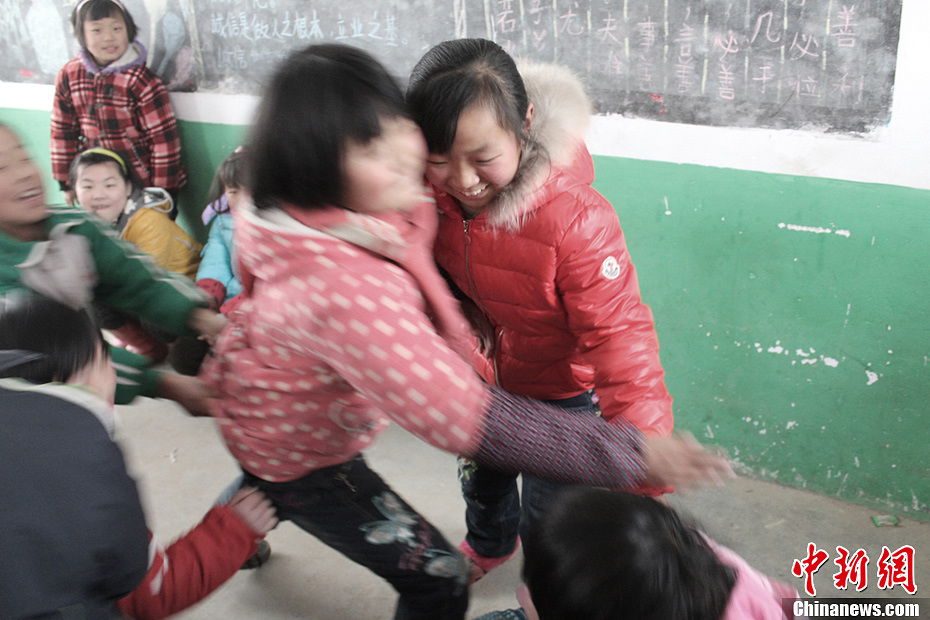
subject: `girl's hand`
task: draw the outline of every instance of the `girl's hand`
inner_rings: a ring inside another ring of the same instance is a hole
[[[243,487],[234,494],[228,505],[255,533],[263,536],[277,525],[278,521],[275,508],[270,501],[260,490],[250,487]]]
[[[689,433],[676,436],[666,437],[645,437],[643,441],[643,455],[646,467],[646,482],[651,486],[672,486],[680,489],[711,483],[721,486],[725,479],[734,477],[734,473],[726,459],[705,449]]]
[[[216,395],[206,383],[195,377],[182,375],[177,373],[168,372],[162,374],[157,390],[158,397],[176,401],[193,416],[210,416],[209,403]]]
[[[491,358],[495,355],[496,340],[495,335],[495,329],[493,325],[481,309],[471,300],[466,298],[461,301],[461,309],[480,345],[480,353],[486,357]]]
[[[226,317],[212,310],[205,308],[197,308],[191,314],[188,323],[189,327],[200,334],[202,338],[208,342],[211,346],[215,344],[217,338],[227,323]]]

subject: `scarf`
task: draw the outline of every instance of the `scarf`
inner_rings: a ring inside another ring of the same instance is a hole
[[[434,262],[432,248],[437,226],[437,212],[433,200],[425,200],[409,211],[372,214],[360,213],[339,208],[307,210],[289,205],[281,207],[289,216],[301,224],[375,253],[393,262],[404,270],[414,279],[427,305],[427,314],[439,335],[445,339],[450,347],[466,359],[470,359],[474,350],[473,338],[467,323]]]

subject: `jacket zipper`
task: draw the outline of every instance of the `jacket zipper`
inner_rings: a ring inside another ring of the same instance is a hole
[[[466,275],[470,287],[471,298],[481,311],[487,316],[487,313],[480,302],[475,283],[473,279],[470,264],[470,238],[469,234],[470,220],[463,218],[464,240],[464,258]],[[500,387],[499,371],[498,366],[498,352],[503,332],[503,328],[495,328],[495,336],[494,351],[491,359],[494,371],[494,380],[496,385]]]
[[[492,357],[494,372],[494,381],[497,387],[501,387],[499,367],[498,366],[498,353],[500,349],[503,333],[503,328],[498,328],[495,333],[495,344],[494,353]]]
[[[470,267],[469,254],[470,240],[469,233],[470,221],[466,219],[463,219],[464,237],[464,258],[466,275],[468,279],[469,285],[471,287],[473,296],[475,296],[475,286],[472,277]]]

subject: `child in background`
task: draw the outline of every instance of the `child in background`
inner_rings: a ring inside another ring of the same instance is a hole
[[[86,307],[94,301],[105,303],[123,312],[145,320],[170,333],[215,338],[226,322],[222,316],[206,308],[207,302],[189,279],[160,269],[151,259],[117,238],[115,234],[81,209],[46,206],[43,184],[38,168],[12,129],[0,123],[0,297],[28,289],[76,308]],[[210,393],[200,381],[171,373],[160,373],[149,369],[150,360],[115,347],[112,352],[120,375],[116,402],[128,404],[136,395],[163,396],[177,400],[193,413],[204,413]]]
[[[212,308],[226,315],[235,310],[241,300],[242,285],[239,280],[233,236],[234,219],[231,211],[248,199],[245,187],[245,155],[243,147],[239,146],[225,158],[216,171],[209,192],[209,202],[202,215],[203,223],[210,226],[208,239],[203,251],[200,267],[196,276],[197,286],[207,294]],[[267,562],[271,554],[270,544],[265,539],[259,543],[259,550],[244,564],[243,569],[258,568]],[[227,503],[243,482],[241,475],[221,493],[216,503]]]
[[[166,191],[160,188],[140,188],[135,182],[130,171],[121,155],[101,147],[94,147],[78,155],[71,166],[70,181],[75,191],[78,205],[113,226],[121,238],[153,258],[161,268],[194,279],[199,263],[201,246],[169,217],[173,201]],[[173,342],[170,361],[174,368],[185,374],[194,374],[206,352],[205,344],[193,337],[177,339],[161,330],[141,324],[132,318],[103,304],[96,304],[98,320],[103,328],[111,332],[130,350],[158,362],[168,356],[168,342]]]
[[[537,527],[524,540],[524,586],[517,594],[523,609],[486,614],[478,620],[613,620],[619,618],[634,620],[787,620],[793,618],[792,602],[799,595],[792,587],[761,574],[730,549],[716,543],[691,525],[685,524],[673,509],[653,498],[595,489],[577,488],[561,493]]]
[[[513,396],[483,383],[460,355],[471,351],[467,328],[431,257],[436,208],[423,194],[424,143],[408,115],[400,89],[383,67],[364,51],[341,45],[315,45],[291,54],[270,78],[246,150],[253,203],[233,209],[244,297],[202,371],[220,394],[214,412],[227,446],[245,472],[246,483],[264,491],[277,507],[278,514],[387,580],[400,595],[395,618],[462,619],[468,603],[465,562],[436,529],[400,498],[366,463],[362,453],[392,420],[433,446],[509,471],[527,470],[541,476],[625,488],[643,482],[692,482],[725,473],[726,464],[691,443],[674,438],[644,440],[631,424],[579,423],[575,417],[555,416],[553,406]]]
[[[640,298],[637,279],[614,208],[590,186],[594,178],[593,164],[583,142],[591,107],[579,81],[562,68],[549,65],[526,67],[520,73],[513,60],[498,44],[477,38],[443,42],[427,52],[412,71],[407,96],[414,118],[423,130],[429,152],[425,175],[436,191],[441,218],[435,246],[435,259],[459,290],[492,360],[493,376],[485,377],[510,392],[554,403],[566,414],[591,419],[600,413],[610,422],[629,421],[647,435],[668,436],[673,426],[672,400],[664,384],[652,314]],[[515,474],[480,467],[467,459],[460,462],[460,478],[466,503],[467,536],[459,547],[471,560],[475,580],[513,556],[520,539],[539,517],[558,484],[523,475],[522,511]],[[659,493],[663,490],[643,488],[640,492]]]
[[[122,156],[108,149],[97,146],[78,155],[71,166],[69,181],[75,191],[78,205],[93,213],[115,228],[122,239],[131,243],[154,259],[160,267],[194,280],[200,263],[201,245],[168,217],[173,208],[172,198],[164,189],[156,187],[140,187]]]
[[[167,91],[160,79],[146,65],[147,51],[140,41],[136,40],[136,25],[121,0],[80,0],[72,12],[71,21],[80,49],[78,57],[68,62],[57,75],[51,121],[51,158],[53,175],[72,204],[75,196],[69,180],[69,167],[78,153],[91,147],[101,146],[128,157],[127,163],[143,186],[165,188],[175,200],[186,179],[181,163],[181,146],[175,118]]]
[[[216,171],[210,190],[210,202],[203,215],[204,223],[211,226],[207,243],[204,248],[200,265],[196,278],[198,287],[205,291],[211,300],[211,306],[227,315],[237,303],[233,301],[241,291],[242,287],[238,277],[233,240],[233,218],[231,213],[242,202],[247,200],[245,181],[244,150],[240,146],[224,160]]]
[[[0,493],[5,498],[0,520],[4,533],[0,545],[0,618],[35,618],[59,611],[54,617],[117,618],[116,607],[133,619],[152,620],[174,614],[201,600],[230,577],[256,548],[256,541],[275,525],[274,511],[267,499],[254,489],[242,489],[227,506],[214,507],[196,527],[164,550],[148,533],[135,484],[127,474],[122,454],[113,440],[115,375],[99,330],[85,310],[76,310],[46,298],[26,293],[0,299],[0,449],[5,467],[0,468]]]

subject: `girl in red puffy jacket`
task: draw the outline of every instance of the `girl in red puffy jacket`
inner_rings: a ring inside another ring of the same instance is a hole
[[[426,177],[435,188],[441,216],[434,257],[458,290],[482,340],[489,361],[482,374],[510,392],[552,402],[578,415],[601,415],[610,421],[629,420],[646,434],[669,435],[673,426],[672,401],[665,386],[651,310],[641,301],[636,274],[613,206],[591,187],[595,169],[583,141],[590,113],[589,102],[579,81],[562,67],[536,64],[519,67],[499,45],[487,40],[467,39],[443,42],[428,51],[413,70],[406,97],[423,132],[429,149]],[[516,549],[518,532],[529,527],[558,485],[524,475],[522,520],[515,475],[496,472],[464,460],[459,470],[467,506],[468,535],[460,547],[473,561],[473,579],[505,561]]]

